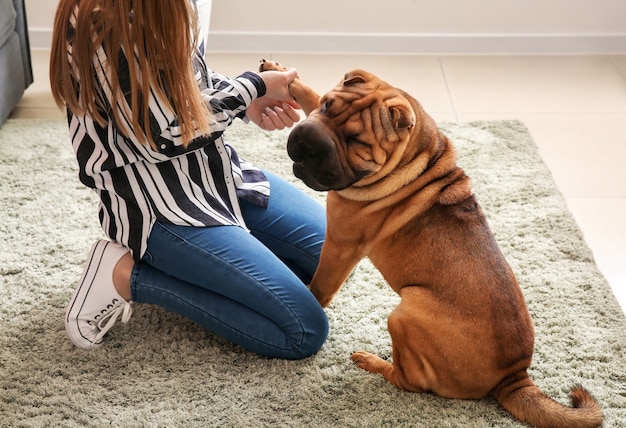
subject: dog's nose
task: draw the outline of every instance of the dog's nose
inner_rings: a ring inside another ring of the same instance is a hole
[[[290,158],[295,162],[304,162],[311,161],[320,157],[324,156],[333,145],[332,139],[327,134],[320,130],[319,125],[305,121],[296,126],[291,132],[288,138],[287,145],[287,151]]]

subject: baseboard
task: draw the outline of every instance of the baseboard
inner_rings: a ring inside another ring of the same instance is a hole
[[[278,33],[256,32],[227,32],[213,31],[208,35],[207,52],[258,53],[365,54],[462,55],[579,55],[626,54],[626,33],[609,33],[587,34],[580,33],[562,34],[470,34],[372,33]],[[30,46],[35,49],[50,49],[52,30],[44,28],[29,28]]]
[[[52,35],[52,29],[47,28],[35,27],[29,27],[28,31],[29,37],[29,42],[31,49],[50,49],[51,45]]]

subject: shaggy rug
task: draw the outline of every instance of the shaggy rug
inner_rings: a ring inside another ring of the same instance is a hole
[[[14,427],[93,427],[114,425],[128,427],[380,427],[522,427],[490,398],[474,401],[444,399],[428,394],[413,394],[396,389],[381,377],[358,369],[348,358],[353,350],[368,350],[390,358],[391,347],[385,320],[399,301],[367,259],[361,262],[327,310],[331,328],[328,340],[318,354],[301,361],[271,360],[243,350],[183,318],[149,305],[137,305],[130,323],[117,325],[108,335],[104,348],[90,352],[74,348],[64,333],[63,311],[81,272],[90,244],[103,235],[97,222],[95,196],[78,182],[77,171],[64,121],[11,120],[0,129],[0,425]],[[536,344],[531,376],[545,393],[566,404],[570,385],[581,383],[591,391],[603,407],[607,427],[626,427],[626,321],[605,279],[599,274],[591,254],[524,125],[514,120],[440,125],[458,146],[460,163],[473,179],[474,189],[499,242],[524,291],[536,328]],[[229,140],[246,158],[291,180],[323,203],[324,195],[309,191],[292,176],[284,145],[289,131],[266,132],[238,123],[229,132]]]

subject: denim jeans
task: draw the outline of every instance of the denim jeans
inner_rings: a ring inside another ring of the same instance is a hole
[[[149,238],[147,251],[141,261],[134,266],[131,282],[132,300],[138,303],[151,303],[185,316],[221,336],[254,352],[271,357],[290,359],[304,358],[319,350],[328,335],[328,322],[324,311],[307,287],[317,266],[325,232],[325,214],[323,206],[275,175],[265,172],[270,182],[271,193],[268,207],[264,208],[242,201],[241,208],[250,233],[237,226],[193,227],[156,223]]]

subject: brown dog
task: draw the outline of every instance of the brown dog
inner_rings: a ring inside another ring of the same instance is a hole
[[[358,351],[351,356],[359,367],[382,375],[397,387],[414,392],[431,392],[449,398],[478,399],[491,394],[515,417],[537,427],[598,427],[603,421],[599,405],[583,387],[575,387],[570,394],[574,408],[566,407],[547,397],[534,385],[527,372],[531,362],[534,343],[533,325],[518,283],[496,242],[471,189],[470,180],[457,165],[454,147],[414,98],[365,71],[353,70],[336,87],[321,98],[299,80],[293,82],[289,91],[309,116],[292,130],[287,146],[295,175],[316,191],[327,191],[327,232],[319,266],[311,283],[311,290],[322,305],[327,306],[358,262],[367,255],[401,299],[400,305],[389,315],[388,325],[393,347],[393,365],[370,353]],[[265,62],[260,69],[281,69],[279,64]]]

